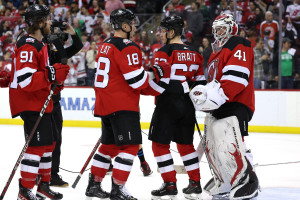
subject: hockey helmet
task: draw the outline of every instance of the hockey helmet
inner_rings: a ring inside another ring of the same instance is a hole
[[[218,48],[219,47],[222,47],[230,38],[232,36],[237,35],[238,31],[238,26],[234,18],[231,14],[222,14],[215,19],[212,26],[212,32],[217,43]]]
[[[184,23],[181,17],[179,16],[173,15],[175,16],[170,16],[163,19],[160,24],[160,27],[166,29],[167,31],[174,30],[175,36],[180,35],[178,36],[182,35],[184,24]]]
[[[122,24],[124,23],[128,23],[126,24],[132,25],[132,22],[134,22],[134,25],[137,26],[138,24],[138,19],[134,14],[133,12],[127,9],[117,9],[113,11],[110,16],[110,22],[114,30],[122,29]]]
[[[25,22],[30,26],[31,26],[40,19],[42,18],[43,19],[46,21],[47,20],[47,16],[51,13],[50,12],[49,8],[45,5],[42,5],[36,4],[28,7],[25,11],[23,15],[25,18]]]

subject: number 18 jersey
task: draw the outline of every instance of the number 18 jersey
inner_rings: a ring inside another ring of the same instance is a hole
[[[150,94],[155,96],[160,94],[165,90],[151,80],[149,80],[149,76],[142,66],[142,56],[141,51],[138,45],[132,41],[127,39],[117,37],[113,37],[106,40],[99,48],[96,58],[96,70],[94,86],[96,99],[95,104],[94,115],[100,117],[109,115],[119,111],[134,111],[139,112],[139,99],[141,93],[147,90]]]

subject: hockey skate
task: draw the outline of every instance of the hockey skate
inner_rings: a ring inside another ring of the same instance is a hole
[[[48,198],[52,200],[59,200],[63,198],[63,195],[61,193],[57,192],[55,192],[51,190],[48,182],[40,182],[40,183],[37,190],[37,194],[36,196],[41,200],[46,200],[44,199]]]
[[[152,195],[151,199],[154,200],[165,200],[166,198],[170,200],[177,200],[177,196],[178,192],[176,184],[176,182],[164,182],[161,187],[157,190],[153,190],[151,193]]]
[[[257,196],[258,196],[259,186],[258,178],[257,177],[251,165],[247,159],[248,166],[243,177],[240,180],[237,185],[233,186],[230,193],[230,199],[235,200],[248,200],[252,199]]]
[[[198,182],[191,180],[189,180],[189,185],[185,188],[182,190],[184,194],[184,197],[187,199],[196,200],[200,200],[202,199],[201,192],[202,194],[202,190],[201,185],[199,180]]]
[[[137,199],[133,197],[125,187],[126,186],[122,185],[115,184],[113,180],[112,181],[112,189],[110,195],[110,200],[137,200]]]
[[[94,181],[94,177],[90,172],[89,177],[89,182],[85,193],[86,197],[86,200],[90,200],[94,197],[101,198],[99,199],[104,199],[108,200],[109,198],[109,193],[105,192],[102,188],[101,186],[101,182],[96,182]]]
[[[40,198],[39,198],[32,193],[32,189],[23,187],[19,181],[19,191],[17,200],[40,200]]]
[[[141,171],[142,171],[144,176],[148,176],[152,174],[153,173],[150,167],[146,161],[145,161],[141,163]]]

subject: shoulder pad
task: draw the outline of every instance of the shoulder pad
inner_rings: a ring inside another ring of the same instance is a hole
[[[18,41],[16,45],[17,45],[17,48],[19,48],[24,45],[27,44],[32,46],[36,48],[38,52],[43,48],[43,44],[36,39],[32,37],[26,36],[22,36],[24,37],[21,37]]]
[[[233,38],[232,36],[224,46],[223,48],[227,48],[231,50],[232,51],[236,46],[240,44],[246,47],[251,47],[251,42],[248,40],[242,37],[238,36],[233,36]]]
[[[141,48],[134,42],[130,40],[122,38],[116,37],[112,37],[104,41],[104,43],[108,43],[112,44],[120,51],[121,51],[125,48],[129,46],[135,46],[139,49]]]
[[[164,52],[170,57],[172,54],[174,50],[179,50],[183,51],[187,50],[190,51],[194,51],[200,54],[199,51],[192,47],[184,44],[168,44],[164,46],[160,49],[158,50]]]

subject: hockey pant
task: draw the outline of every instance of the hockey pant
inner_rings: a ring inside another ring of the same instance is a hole
[[[176,182],[176,172],[174,168],[174,164],[173,159],[170,152],[170,145],[168,144],[161,144],[154,142],[152,142],[152,149],[156,160],[158,165],[158,167],[164,182]],[[189,145],[181,144],[177,144],[177,148],[182,159],[190,180],[199,181],[200,181],[200,177],[199,164],[198,156],[194,148],[193,144],[187,144]]]
[[[97,153],[94,155],[92,164],[91,168],[91,172],[94,176],[96,182],[101,182],[106,174],[109,168],[112,158],[116,157],[114,161],[113,168],[112,176],[114,181],[114,183],[118,184],[123,185],[125,184],[127,180],[131,170],[133,164],[134,158],[139,150],[139,145],[131,145],[117,146],[114,144],[108,145],[103,143],[99,148]]]

